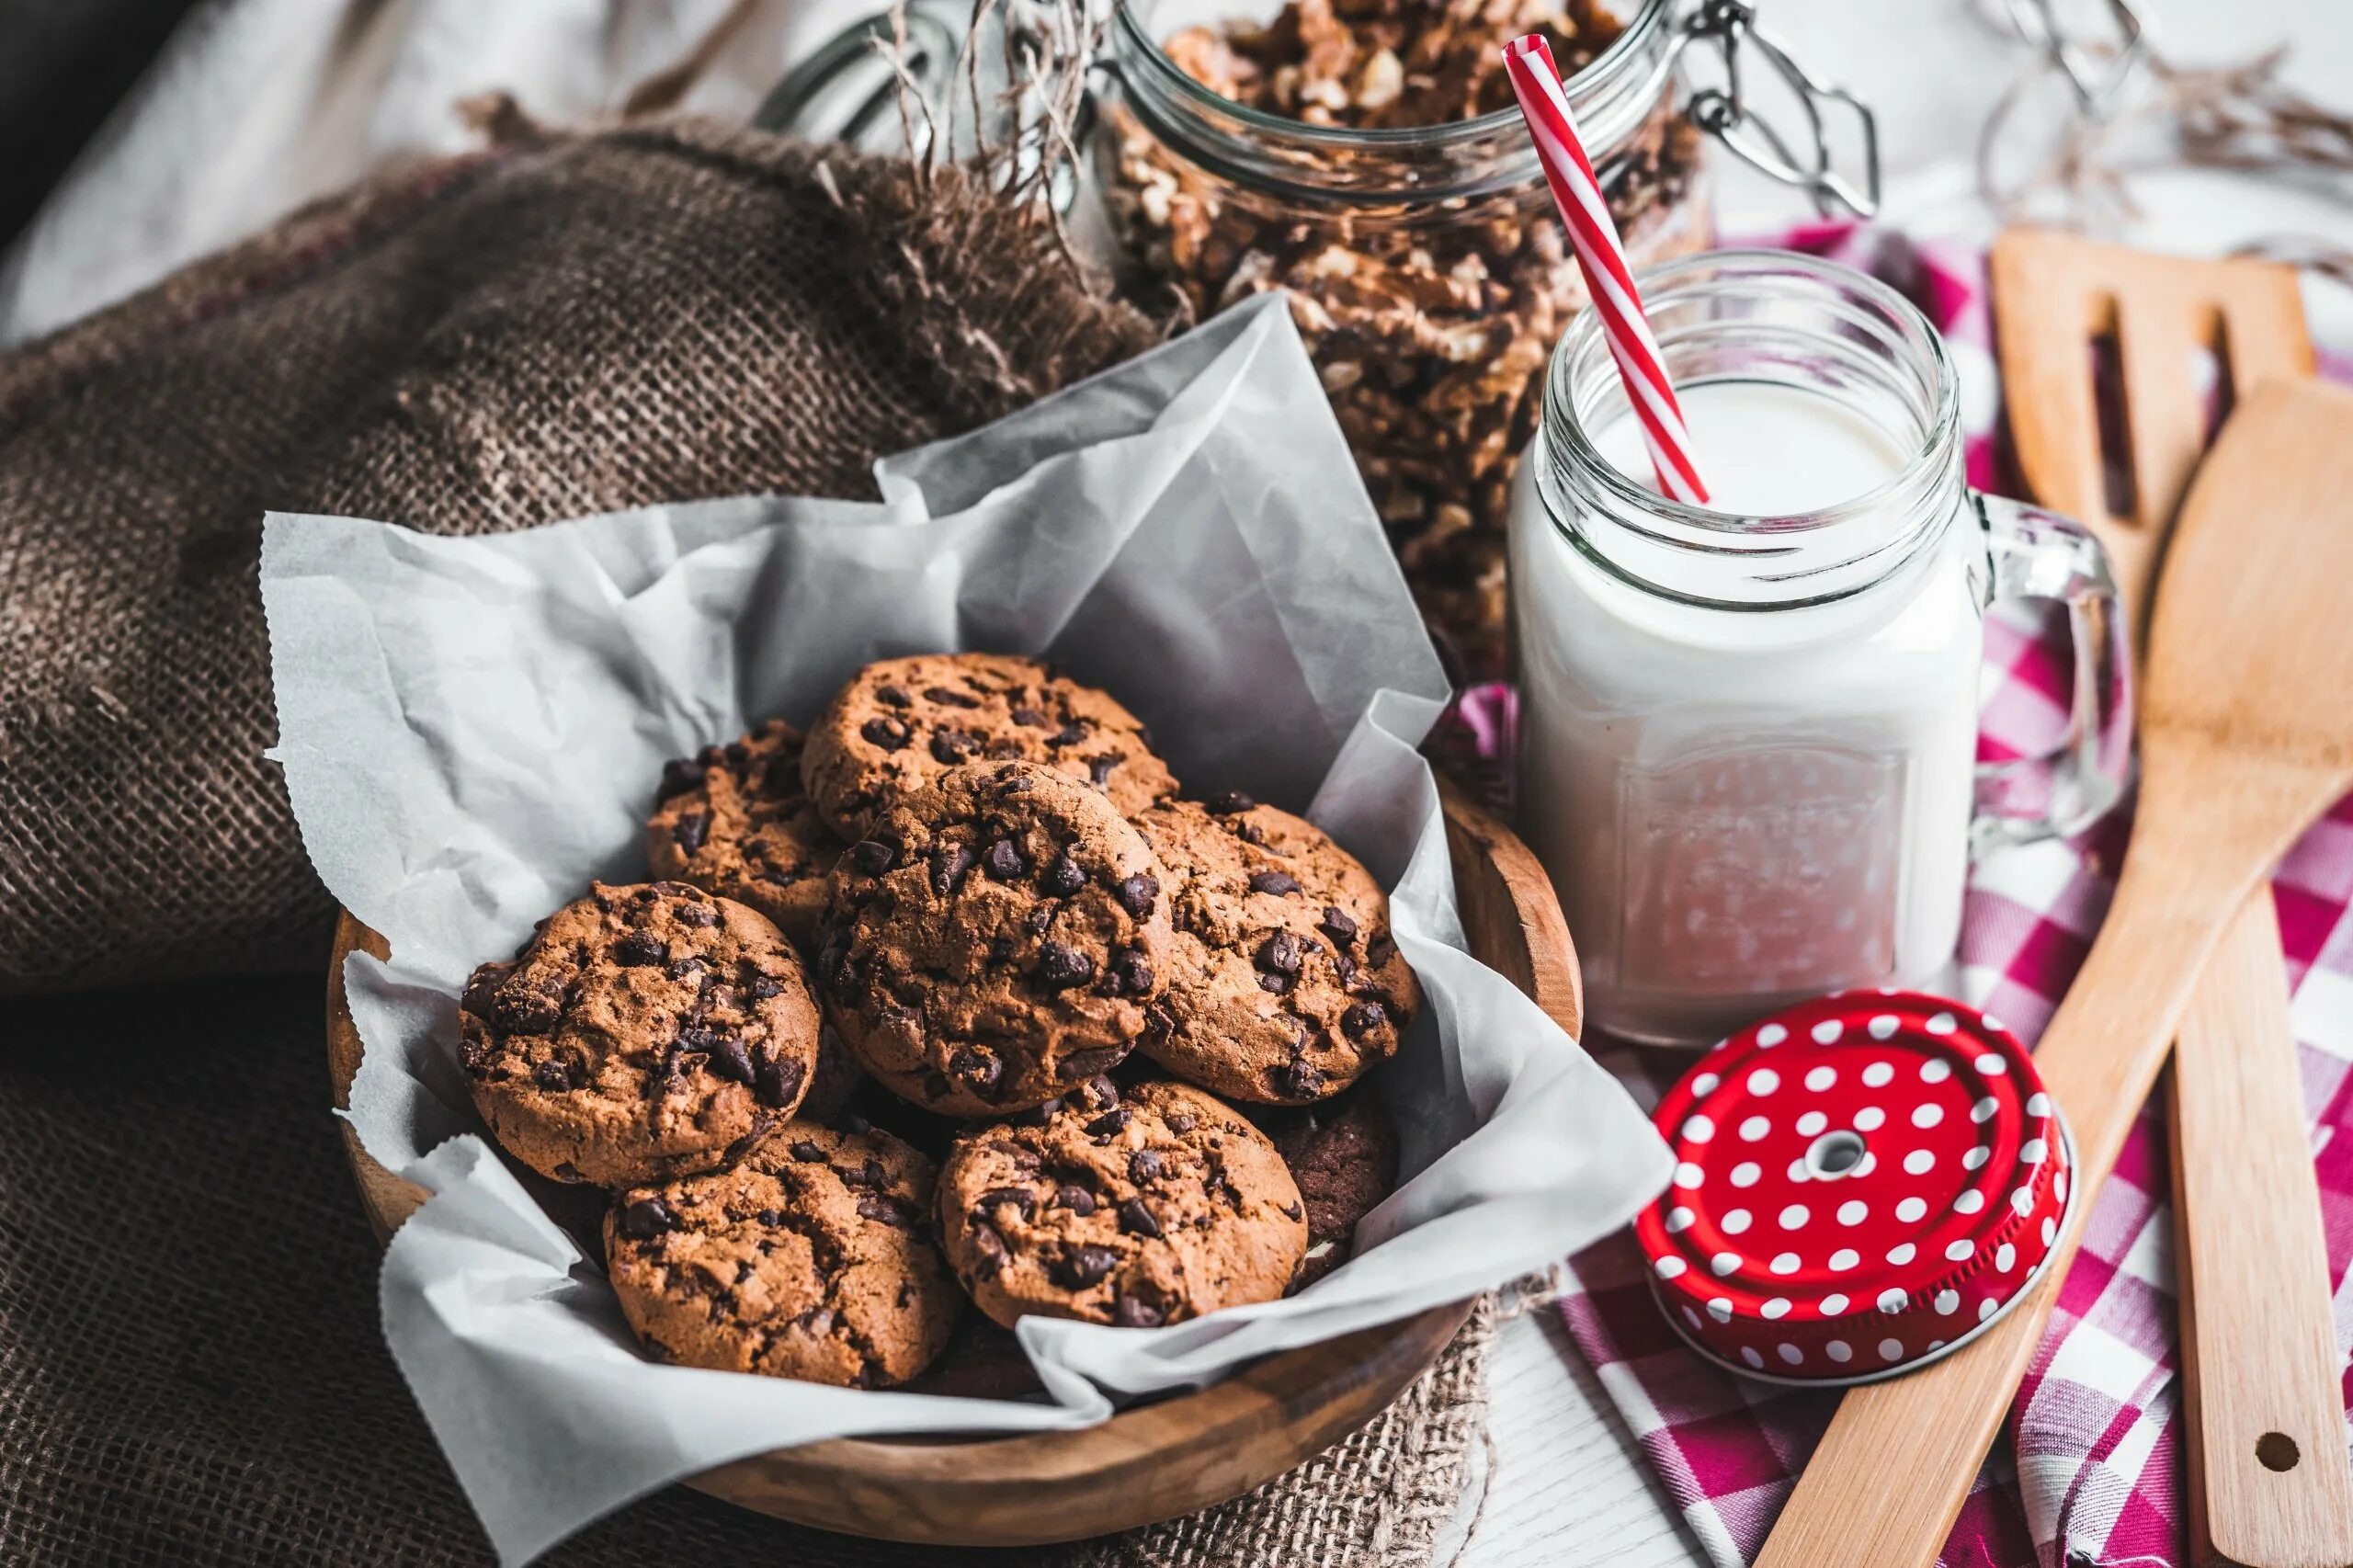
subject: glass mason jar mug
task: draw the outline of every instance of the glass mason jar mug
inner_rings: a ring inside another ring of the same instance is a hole
[[[1932,325],[1893,289],[1851,269],[1791,253],[1733,250],[1667,264],[1639,279],[1715,509],[1673,503],[1649,486],[1647,460],[1596,315],[1574,323],[1552,360],[1541,431],[1522,466],[1511,523],[1514,638],[1521,691],[1519,793],[1521,829],[1555,881],[1581,956],[1592,1020],[1623,1038],[1707,1045],[1757,1016],[1825,991],[1929,982],[1954,954],[1972,852],[2080,830],[2116,802],[2129,769],[2128,637],[2103,551],[2073,521],[1966,488],[1954,369]],[[2011,597],[2060,600],[2073,631],[2075,679],[2066,739],[2049,757],[1975,763],[1984,612]]]
[[[1120,0],[1109,26],[1107,92],[1093,141],[1097,180],[1130,264],[1207,316],[1256,292],[1282,288],[1422,609],[1464,675],[1499,674],[1506,642],[1505,528],[1513,461],[1536,430],[1544,359],[1586,294],[1499,63],[1506,30],[1536,24],[1431,8],[1393,17],[1343,2],[1320,19],[1313,46],[1284,30],[1284,0]],[[1700,157],[1707,131],[1824,203],[1869,209],[1876,194],[1875,165],[1859,189],[1834,174],[1823,130],[1833,99],[1858,123],[1870,157],[1870,116],[1852,99],[1805,76],[1737,0],[1678,6],[1675,0],[1565,0],[1559,12],[1567,92],[1613,215],[1636,265],[1697,252],[1713,241]],[[1802,97],[1809,135],[1779,137],[1742,103],[1730,59],[1744,44]],[[1677,67],[1703,38],[1722,52],[1724,87],[1678,94]],[[1298,43],[1301,65],[1268,66],[1267,40]],[[1398,26],[1414,29],[1392,50],[1373,46]],[[1437,52],[1439,65],[1401,65]],[[1344,66],[1316,64],[1335,49]]]

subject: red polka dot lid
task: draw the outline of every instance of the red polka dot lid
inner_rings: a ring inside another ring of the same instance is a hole
[[[1740,1032],[1712,1050],[1665,1096],[1654,1119],[1678,1158],[1671,1187],[1635,1221],[1655,1292],[1674,1324],[1698,1347],[1738,1372],[1797,1381],[1855,1382],[1915,1367],[1972,1335],[2024,1293],[2049,1256],[2069,1201],[2071,1149],[2063,1125],[2021,1044],[1995,1020],[1958,1003],[1914,993],[1852,992],[1802,1004]]]

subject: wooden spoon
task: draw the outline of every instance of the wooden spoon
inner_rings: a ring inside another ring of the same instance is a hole
[[[2353,394],[2313,383],[2271,382],[2247,395],[2199,473],[2177,528],[2151,628],[2142,721],[2143,778],[2136,827],[2106,924],[2035,1054],[2045,1082],[2073,1125],[2080,1193],[2042,1282],[1973,1342],[1916,1373],[1848,1392],[1783,1512],[1755,1568],[1931,1568],[2033,1355],[2097,1186],[2107,1177],[2163,1064],[2195,981],[2229,918],[2294,838],[2353,785],[2353,615],[2347,614],[2347,583],[2353,583],[2353,532],[2341,515],[2353,501]]]
[[[2192,1561],[2270,1568],[2353,1564],[2353,1467],[2341,1437],[2344,1414],[2325,1233],[2311,1158],[2275,912],[2268,887],[2258,886],[2235,915],[2198,988],[2175,1048],[2170,1123]],[[2000,353],[2023,477],[2038,500],[2085,520],[2107,544],[2136,628],[2147,625],[2148,599],[2184,488],[2205,448],[2207,429],[2191,365],[2196,348],[2209,347],[2228,386],[2245,392],[2268,381],[2310,377],[2314,358],[2294,269],[2268,262],[2168,257],[2033,231],[2011,231],[1997,242],[1989,261]],[[2101,332],[2114,335],[2132,488],[2129,517],[2109,506],[2086,343]]]

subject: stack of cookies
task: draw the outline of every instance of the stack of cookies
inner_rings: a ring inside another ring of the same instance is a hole
[[[779,722],[668,767],[646,834],[654,882],[605,887],[550,915],[514,960],[477,970],[462,999],[462,1061],[481,1113],[508,1153],[545,1176],[613,1190],[604,1236],[608,1271],[628,1319],[651,1354],[672,1362],[867,1387],[904,1384],[941,1356],[970,1301],[998,1326],[1032,1312],[1145,1328],[1283,1294],[1339,1263],[1356,1223],[1394,1180],[1394,1132],[1360,1081],[1395,1051],[1420,996],[1389,932],[1386,897],[1366,869],[1308,822],[1236,794],[1187,800],[1142,725],[1114,699],[1025,658],[962,653],[884,660],[859,672],[803,737]]]

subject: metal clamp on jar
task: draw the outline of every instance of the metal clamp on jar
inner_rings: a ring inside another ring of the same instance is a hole
[[[1207,316],[1253,293],[1283,287],[1415,595],[1463,676],[1501,673],[1506,599],[1505,525],[1513,464],[1539,421],[1537,386],[1549,351],[1586,297],[1501,70],[1499,46],[1515,33],[1549,28],[1568,78],[1568,97],[1635,266],[1705,249],[1713,240],[1700,152],[1709,134],[1773,177],[1808,191],[1821,210],[1874,211],[1879,176],[1871,115],[1857,99],[1807,74],[1742,0],[1711,0],[1677,17],[1674,0],[1641,0],[1622,20],[1592,0],[1489,7],[1490,17],[1434,13],[1461,48],[1431,48],[1427,27],[1386,6],[1348,0],[1313,17],[1289,7],[1260,23],[1233,21],[1216,1],[1123,0],[1110,24],[1108,92],[1095,136],[1097,171],[1132,264]],[[1775,128],[1754,107],[1755,61],[1786,86],[1799,121]],[[1859,150],[1856,179],[1833,169],[1832,143],[1851,139]]]

